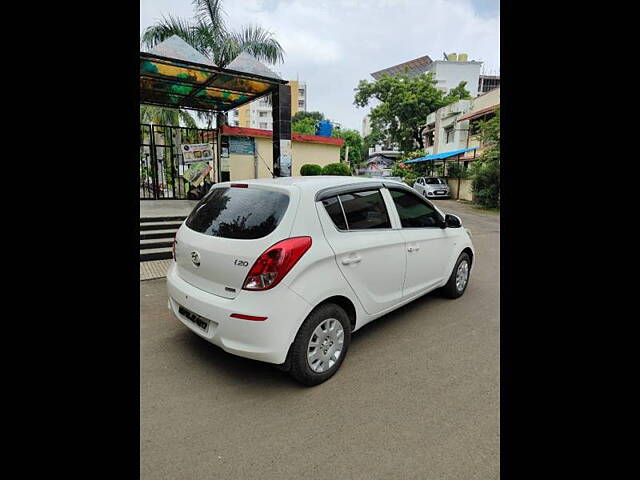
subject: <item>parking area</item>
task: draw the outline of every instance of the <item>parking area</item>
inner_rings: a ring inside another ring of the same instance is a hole
[[[257,479],[339,478],[368,479],[499,479],[499,349],[500,217],[451,200],[437,200],[436,204],[448,213],[458,214],[472,234],[477,253],[472,276],[464,297],[451,301],[432,293],[362,328],[353,337],[348,356],[338,373],[327,382],[311,389],[300,385],[284,373],[268,365],[230,355],[193,334],[168,311],[165,278],[140,282],[141,390],[140,459],[142,479],[212,478]]]

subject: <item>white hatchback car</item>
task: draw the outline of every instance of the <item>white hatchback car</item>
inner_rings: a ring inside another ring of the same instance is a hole
[[[413,188],[418,192],[429,198],[448,198],[450,195],[450,189],[446,180],[438,177],[418,177],[414,183]]]
[[[437,288],[450,298],[460,297],[467,287],[474,258],[474,251],[469,233],[456,216],[446,215],[411,188],[402,183],[349,177],[314,176],[249,180],[241,183],[227,182],[215,185],[199,203],[178,230],[174,244],[174,260],[167,273],[169,307],[180,321],[200,336],[230,353],[278,365],[308,386],[320,383],[334,375],[346,356],[352,333],[371,321]]]

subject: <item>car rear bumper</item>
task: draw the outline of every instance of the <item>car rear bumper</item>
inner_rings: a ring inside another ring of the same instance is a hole
[[[201,290],[187,283],[178,276],[174,262],[169,268],[167,274],[167,285],[169,301],[169,307],[177,318],[193,332],[229,353],[248,358],[276,364],[284,363],[290,345],[300,325],[310,309],[310,305],[286,286],[281,284],[270,290],[258,292],[241,291],[235,299],[228,299]],[[180,306],[209,322],[206,331],[180,312]],[[247,320],[229,317],[234,313],[268,318],[263,321]]]

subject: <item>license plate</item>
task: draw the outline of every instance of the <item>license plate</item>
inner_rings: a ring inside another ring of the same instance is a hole
[[[208,320],[188,310],[181,306],[179,308],[179,313],[186,318],[195,325],[205,332],[208,330],[209,322]]]
[[[435,193],[440,194],[444,194],[447,192],[443,191],[438,191]]]

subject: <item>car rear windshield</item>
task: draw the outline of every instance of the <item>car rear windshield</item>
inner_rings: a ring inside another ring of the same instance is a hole
[[[442,184],[445,182],[440,179],[436,178],[430,178],[426,179],[426,181],[427,184]]]
[[[198,203],[186,221],[186,226],[197,232],[212,236],[235,239],[254,239],[261,238],[273,232],[286,212],[290,197],[284,193],[266,190],[247,188],[227,188],[215,188],[204,198]]]

